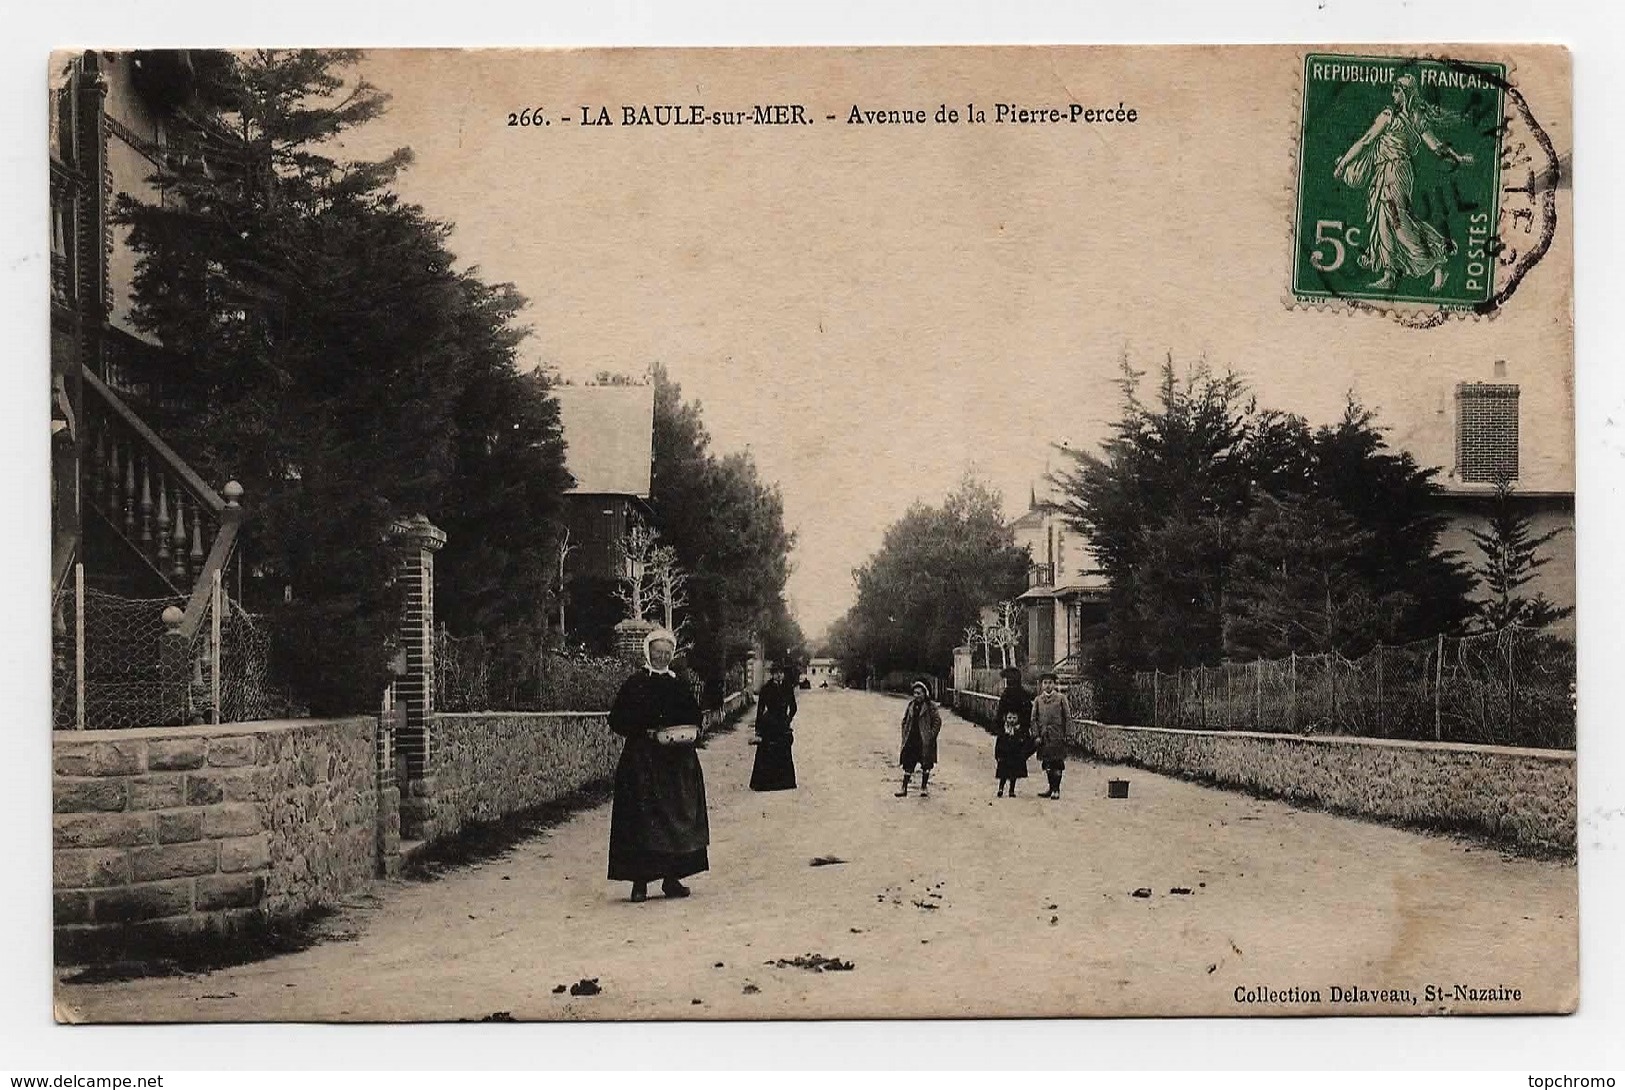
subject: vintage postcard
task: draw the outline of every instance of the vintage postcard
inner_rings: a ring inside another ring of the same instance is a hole
[[[1568,1014],[1580,1004],[1576,868],[1575,569],[1570,56],[1556,45],[1440,45],[550,50],[63,50],[49,57],[55,1017],[64,1022],[321,1022]]]

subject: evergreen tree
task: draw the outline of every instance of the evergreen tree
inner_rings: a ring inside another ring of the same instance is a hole
[[[1473,570],[1487,596],[1478,605],[1477,625],[1483,630],[1492,631],[1515,625],[1528,628],[1540,628],[1573,614],[1573,607],[1557,607],[1538,592],[1532,599],[1520,592],[1551,559],[1539,555],[1539,550],[1562,532],[1561,527],[1539,535],[1532,532],[1529,519],[1518,509],[1510,481],[1503,479],[1497,482],[1495,499],[1485,528],[1470,531],[1481,558]]]
[[[745,453],[713,455],[699,402],[685,402],[680,387],[658,363],[648,373],[655,387],[653,474],[650,500],[662,538],[675,550],[678,562],[688,575],[689,661],[706,678],[720,678],[751,649],[757,636],[787,652],[803,642],[783,599],[795,536],[785,528],[783,502],[777,488],[762,481],[753,460]]]
[[[1052,475],[1062,497],[1058,506],[1071,525],[1085,533],[1098,563],[1109,579],[1109,656],[1115,661],[1172,667],[1217,659],[1222,652],[1224,578],[1237,528],[1250,510],[1253,472],[1258,459],[1248,456],[1261,437],[1255,426],[1255,409],[1239,377],[1197,366],[1181,378],[1169,358],[1162,366],[1155,406],[1146,406],[1137,395],[1143,374],[1122,363],[1123,414],[1099,454],[1060,448],[1073,464]]]
[[[512,351],[522,333],[510,324],[522,301],[510,286],[492,287],[457,269],[445,244],[451,228],[399,199],[389,186],[411,158],[404,148],[378,161],[341,161],[330,154],[338,137],[381,114],[387,98],[364,81],[347,81],[352,52],[298,50],[206,55],[194,99],[173,128],[158,175],[161,204],[121,198],[116,211],[138,256],[133,319],[165,345],[164,403],[146,407],[168,439],[210,479],[242,481],[250,511],[242,545],[254,607],[272,610],[278,666],[318,714],[374,707],[384,678],[385,645],[397,617],[386,531],[393,519],[422,512],[445,527],[450,541],[440,559],[442,612],[502,640],[529,632],[539,600],[521,600],[546,552],[542,538],[565,482],[557,415],[540,379],[517,375]]]
[[[1100,455],[1060,448],[1074,464],[1054,475],[1069,522],[1084,533],[1110,583],[1108,645],[1096,669],[1184,666],[1298,651],[1361,652],[1377,640],[1398,641],[1457,629],[1470,611],[1470,579],[1455,554],[1440,551],[1435,471],[1419,468],[1408,454],[1389,451],[1371,413],[1350,399],[1339,422],[1313,430],[1298,416],[1259,409],[1237,376],[1196,367],[1180,379],[1170,361],[1163,366],[1156,404],[1147,407],[1137,396],[1141,375],[1124,366],[1124,412]]]
[[[879,550],[855,574],[858,600],[832,630],[831,640],[849,678],[863,677],[871,663],[881,675],[898,670],[946,672],[951,668],[952,649],[965,627],[977,622],[981,607],[1016,596],[1024,589],[1029,556],[1013,544],[1013,533],[1005,523],[998,494],[975,480],[967,479],[937,507],[916,503],[887,530]]]

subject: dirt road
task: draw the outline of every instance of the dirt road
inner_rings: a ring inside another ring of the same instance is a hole
[[[702,755],[711,807],[712,872],[695,877],[690,900],[627,903],[627,887],[603,879],[610,808],[606,804],[520,845],[505,857],[424,883],[386,883],[336,922],[354,938],[207,975],[58,987],[63,1013],[89,1021],[583,1019],[967,1017],[1090,1014],[1396,1014],[1447,1008],[1502,1013],[1570,1008],[1576,976],[1576,872],[1571,864],[1506,857],[1484,846],[1340,818],[1140,772],[1074,763],[1059,802],[1042,801],[1037,767],[1019,799],[995,799],[991,738],[947,712],[931,798],[894,799],[900,701],[857,692],[803,692],[796,728],[799,791],[756,796],[746,789],[752,754],[745,729],[716,739]],[[1517,989],[1518,1000],[1428,1002],[1427,985]],[[1333,989],[1403,990],[1408,996],[1335,1001]],[[1108,800],[1105,780],[1120,774],[1133,782],[1129,800]],[[852,965],[820,972],[791,963],[808,954]],[[597,995],[555,989],[595,979]]]

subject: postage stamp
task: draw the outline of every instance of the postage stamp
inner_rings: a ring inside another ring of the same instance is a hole
[[[1502,64],[1434,59],[1313,53],[1305,57],[1293,246],[1292,291],[1300,299],[1425,304],[1444,310],[1478,308],[1494,299],[1502,251],[1499,196],[1506,126],[1506,68]]]

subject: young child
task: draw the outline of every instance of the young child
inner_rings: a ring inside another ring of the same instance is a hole
[[[1012,799],[1016,796],[1016,780],[1027,777],[1027,759],[1035,750],[1034,744],[1017,711],[1012,709],[1005,712],[1002,732],[995,742],[996,774],[998,778],[998,797],[1004,797],[1006,786]]]
[[[1060,692],[1056,675],[1044,674],[1040,681],[1040,691],[1034,702],[1032,716],[1039,760],[1048,777],[1049,789],[1039,795],[1044,798],[1059,799],[1069,742],[1068,714],[1065,696]]]

